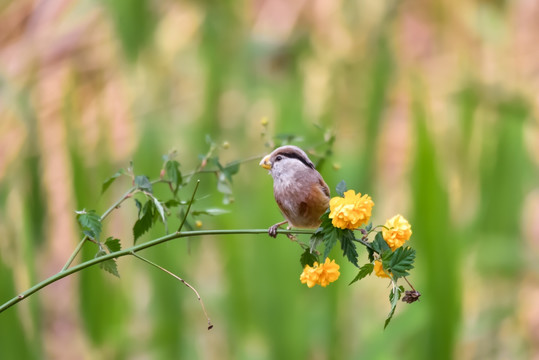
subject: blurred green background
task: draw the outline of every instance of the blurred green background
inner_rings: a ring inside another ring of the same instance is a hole
[[[348,288],[356,270],[335,249],[332,255],[341,265],[341,279],[326,288],[308,288],[300,283],[299,247],[282,236],[275,239],[259,235],[179,239],[141,253],[180,275],[199,290],[215,328],[207,332],[205,318],[193,293],[179,282],[131,257],[119,259],[120,280],[94,267],[65,279],[0,314],[0,358],[11,359],[539,359],[539,117],[539,3],[532,0],[420,1],[304,0],[214,1],[132,1],[0,0],[0,303],[60,270],[80,239],[74,211],[86,208],[102,212],[132,184],[121,178],[101,197],[101,182],[133,159],[136,173],[158,177],[162,155],[176,148],[182,171],[195,169],[208,149],[207,134],[219,145],[228,142],[231,147],[218,149],[222,163],[267,154],[272,135],[296,134],[295,144],[311,149],[332,131],[336,137],[332,153],[320,170],[332,189],[343,178],[354,190],[372,195],[375,204],[373,222],[377,225],[398,212],[410,220],[414,231],[410,244],[419,251],[411,279],[422,294],[421,302],[400,305],[390,327],[383,332],[383,322],[389,309],[387,282],[372,276]],[[234,201],[225,205],[212,174],[201,174],[200,205],[228,209],[226,216],[200,218],[203,229],[265,228],[282,219],[272,197],[272,178],[253,161],[242,164],[232,186]],[[136,207],[128,201],[106,221],[104,233],[122,239],[124,248],[131,244]],[[164,234],[159,225],[141,241]],[[81,256],[92,258],[96,249],[89,244]],[[260,123],[265,116],[270,121],[266,130]]]

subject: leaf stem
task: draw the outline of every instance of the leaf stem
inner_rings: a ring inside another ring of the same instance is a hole
[[[367,242],[361,238],[355,238],[354,236],[354,241],[361,243],[361,244],[370,249],[374,251],[373,247],[372,246],[369,242]]]
[[[45,287],[70,275],[89,267],[111,259],[122,257],[152,247],[171,240],[179,238],[206,235],[230,235],[267,234],[267,229],[237,229],[233,230],[203,230],[179,232],[171,234],[115,252],[110,253],[100,257],[89,260],[69,268],[65,269],[33,286],[6,302],[0,306],[0,313]],[[279,229],[276,233],[287,234],[305,234],[312,235],[315,230],[289,230]]]
[[[212,329],[214,327],[213,326],[205,308],[204,304],[201,297],[198,292],[193,286],[188,283],[183,279],[170,271],[143,257],[141,256],[136,254],[135,252],[131,252],[131,256],[132,255],[141,260],[161,270],[175,278],[191,289],[196,295],[201,305],[203,311],[206,317],[208,324],[208,330]]]

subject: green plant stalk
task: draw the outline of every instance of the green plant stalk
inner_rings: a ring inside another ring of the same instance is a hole
[[[178,232],[171,234],[133,246],[128,248],[86,261],[70,268],[63,270],[33,286],[0,306],[0,313],[45,287],[63,278],[89,267],[105,261],[125,256],[160,244],[174,239],[186,237],[206,235],[233,235],[256,234],[267,234],[268,229],[237,229],[235,230],[205,230]],[[283,230],[279,229],[277,233],[286,234],[305,234],[312,235],[315,230]]]

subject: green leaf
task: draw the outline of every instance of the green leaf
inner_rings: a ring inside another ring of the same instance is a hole
[[[120,276],[117,267],[116,261],[114,259],[110,259],[99,263],[99,267],[104,270],[118,277],[119,278]],[[102,250],[100,250],[96,253],[95,258],[96,258],[107,255],[106,251]]]
[[[105,245],[109,250],[112,254],[112,252],[120,251],[121,249],[121,247],[120,240],[112,237],[108,237],[106,241],[105,240]]]
[[[381,254],[387,250],[391,250],[390,249],[383,237],[382,233],[381,231],[376,234],[374,241],[372,243],[373,250],[379,254]]]
[[[339,238],[341,243],[341,247],[343,251],[343,253],[348,259],[352,264],[359,268],[358,263],[358,255],[355,244],[354,239],[354,235],[351,229],[340,230],[340,236]]]
[[[177,207],[181,205],[182,205],[178,200],[174,199],[169,199],[171,200],[168,200],[164,203],[165,207],[169,208],[173,207]]]
[[[374,268],[374,264],[371,263],[367,263],[360,268],[358,273],[356,277],[351,281],[349,285],[350,285],[366,277],[366,276],[371,274]]]
[[[83,234],[89,238],[93,240],[95,240],[95,235],[93,231],[89,230],[83,230]]]
[[[323,259],[327,258],[330,252],[336,243],[338,238],[338,229],[333,226],[330,218],[329,220],[329,208],[321,217],[321,225],[316,231],[314,235],[321,236],[325,244],[325,248],[323,256]]]
[[[153,193],[152,185],[148,177],[144,175],[140,175],[135,177],[135,186],[139,189],[140,189],[149,193]]]
[[[134,200],[138,210],[138,218],[140,218],[141,217],[142,205],[140,201],[138,199],[134,198]]]
[[[372,222],[368,222],[370,223],[364,227],[366,228],[364,228],[367,233],[371,231],[373,227],[373,226]]]
[[[314,252],[320,243],[323,242],[323,236],[321,233],[317,232],[315,232],[310,238],[310,251],[313,252]]]
[[[333,237],[329,237],[324,240],[325,244],[324,254],[323,255],[323,259],[326,259],[334,246],[337,242],[337,236],[331,236]]]
[[[347,190],[347,186],[344,180],[342,180],[337,184],[336,189],[336,191],[339,196],[344,197],[344,192],[348,191]]]
[[[170,160],[166,162],[165,167],[167,177],[171,182],[173,185],[173,189],[174,193],[176,193],[178,189],[180,184],[182,183],[182,177],[181,173],[179,169],[179,165],[180,165],[177,161],[173,160]]]
[[[103,194],[117,178],[124,174],[126,174],[125,173],[124,169],[121,169],[104,181],[102,185],[102,189],[101,194]]]
[[[135,223],[133,228],[134,242],[136,243],[139,237],[149,230],[153,224],[154,208],[154,204],[152,200],[148,200],[142,208],[142,210],[139,215],[139,219]]]
[[[389,270],[393,275],[396,278],[407,276],[409,275],[408,270],[414,269],[413,263],[414,263],[416,251],[410,247],[399,247],[393,254],[393,255],[389,261]]]
[[[159,214],[162,221],[165,227],[165,231],[167,235],[168,233],[168,229],[167,220],[163,206],[161,204],[158,199],[153,196],[151,196],[151,200],[152,199],[154,203],[158,213]],[[155,216],[157,213],[154,213]]]
[[[384,325],[384,329],[387,327],[391,320],[394,314],[397,305],[402,293],[404,292],[404,288],[402,286],[396,287],[397,286],[393,287],[390,293],[389,297],[391,305],[391,309],[385,321]]]
[[[229,182],[232,183],[232,176],[238,173],[240,165],[238,162],[233,162],[235,163],[231,163],[227,164],[223,169],[219,163],[219,167],[221,168],[221,170]]]
[[[80,224],[84,230],[90,231],[93,236],[89,236],[94,239],[98,239],[102,230],[102,226],[100,216],[95,213],[94,209],[89,211],[84,211],[78,214],[77,219]],[[85,232],[86,235],[89,235],[89,232]]]
[[[300,258],[300,262],[303,269],[306,265],[308,265],[312,267],[315,261],[317,262],[318,261],[318,257],[315,254],[311,253],[310,249],[306,249],[302,254]]]
[[[375,260],[374,256],[374,252],[370,247],[366,247],[368,254],[368,258],[370,262],[373,262]]]

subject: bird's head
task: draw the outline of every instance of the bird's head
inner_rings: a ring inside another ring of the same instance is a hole
[[[277,148],[260,161],[259,165],[268,170],[269,170],[273,177],[283,174],[308,169],[314,169],[314,165],[303,150],[296,146],[288,145]]]

